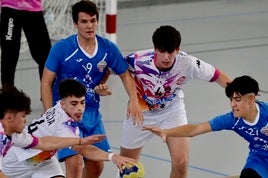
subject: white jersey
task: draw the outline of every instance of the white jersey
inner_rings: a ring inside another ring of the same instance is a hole
[[[173,66],[170,70],[166,71],[161,71],[156,67],[155,62],[155,53],[153,49],[138,51],[132,54],[125,57],[127,61],[130,65],[130,71],[135,74],[135,79],[140,101],[140,105],[143,110],[153,110],[158,109],[180,107],[177,103],[181,103],[177,100],[182,100],[184,96],[182,90],[182,86],[186,83],[191,79],[196,79],[208,81],[212,82],[216,80],[220,73],[218,69],[207,63],[193,56],[189,55],[182,51],[180,51],[176,57],[175,62]]]
[[[76,122],[71,118],[67,115],[61,107],[59,101],[55,106],[49,109],[39,118],[33,119],[31,123],[27,128],[27,131],[37,137],[51,136],[66,137],[79,137],[79,130],[77,122]],[[25,149],[18,147],[13,147],[10,152],[12,152],[8,155],[13,154],[17,157],[17,160],[20,161],[26,160],[34,165],[39,163],[45,160],[49,159],[53,156],[54,156],[57,150],[51,151],[43,151],[35,149]],[[6,164],[6,159],[5,162]]]
[[[167,129],[182,125],[187,124],[187,119],[185,107],[183,99],[185,98],[182,90],[183,85],[187,83],[189,80],[194,79],[202,80],[212,82],[218,78],[220,71],[213,66],[193,56],[187,54],[181,51],[177,54],[174,64],[170,70],[166,71],[160,71],[155,64],[155,53],[153,48],[148,50],[139,51],[125,57],[130,66],[130,70],[134,75],[139,98],[139,104],[143,111],[144,121],[143,125],[148,125],[157,126],[163,129]],[[141,132],[141,127],[133,124],[133,118],[124,119],[120,146],[131,149],[141,148],[147,141],[151,140],[154,134],[150,132]]]
[[[38,143],[38,138],[37,138],[26,132],[19,133],[15,133],[10,137],[9,137],[5,134],[3,126],[1,122],[0,123],[0,143],[1,141],[0,148],[0,170],[2,170],[2,158],[6,155],[8,151],[13,145],[16,146],[20,147],[29,148],[36,146]]]

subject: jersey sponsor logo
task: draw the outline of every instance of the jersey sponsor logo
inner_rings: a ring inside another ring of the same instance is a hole
[[[143,65],[150,65],[152,61],[152,59],[148,59],[150,60],[141,61],[137,61],[136,65],[140,66]]]
[[[267,124],[264,128],[263,126],[260,131],[261,131],[261,133],[267,136],[268,136],[268,127]]]
[[[48,125],[50,125],[55,122],[55,110],[57,109],[54,108],[50,110],[46,113],[46,118]]]
[[[198,60],[197,58],[196,63],[198,67],[199,68],[200,68],[201,62],[199,58]]]

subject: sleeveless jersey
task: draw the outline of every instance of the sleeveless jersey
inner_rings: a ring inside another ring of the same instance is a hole
[[[119,75],[123,73],[128,69],[128,65],[124,59],[122,55],[116,45],[107,39],[103,38],[99,36],[96,36],[96,47],[94,55],[90,56],[86,53],[80,47],[78,43],[77,35],[73,35],[69,37],[60,41],[53,46],[51,50],[45,65],[47,69],[56,73],[57,77],[54,83],[53,92],[53,99],[54,103],[59,100],[58,87],[57,89],[58,84],[62,79],[69,78],[73,78],[83,83],[87,90],[86,96],[86,107],[99,108],[99,95],[95,94],[94,87],[99,84],[102,79],[109,68],[114,72]]]
[[[189,55],[182,51],[180,51],[176,57],[173,67],[168,71],[161,71],[156,67],[155,62],[155,53],[153,49],[138,51],[125,57],[126,61],[128,62],[130,67],[129,69],[134,75],[138,92],[139,100],[140,107],[144,110],[151,110],[160,109],[169,108],[180,107],[176,105],[182,102],[176,102],[177,100],[181,100],[184,96],[182,90],[182,86],[186,83],[191,79],[198,79],[212,82],[216,80],[219,75],[219,70],[215,68],[211,65],[195,57]]]

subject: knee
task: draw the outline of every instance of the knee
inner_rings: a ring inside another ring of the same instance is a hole
[[[244,168],[246,169],[243,169],[241,173],[240,178],[261,178],[261,177],[254,169],[248,168]]]
[[[175,170],[179,171],[180,172],[186,172],[186,171],[188,167],[188,160],[184,159],[180,160],[179,160],[173,163],[172,165],[172,169]]]
[[[86,171],[86,173],[87,171],[86,175],[93,175],[97,177],[99,177],[100,176],[102,172],[104,167],[104,163],[101,161],[93,161],[87,160],[85,161],[84,172]],[[90,172],[87,172],[88,170]]]
[[[67,158],[65,160],[66,169],[71,170],[73,170],[78,171],[83,169],[84,164],[82,156],[78,154],[79,155],[75,155]]]

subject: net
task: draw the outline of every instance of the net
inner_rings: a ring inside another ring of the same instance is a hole
[[[44,16],[47,26],[51,40],[52,41],[57,41],[70,35],[76,33],[76,31],[73,25],[72,17],[71,12],[71,6],[76,2],[80,0],[42,0],[42,2],[44,10]],[[106,30],[105,32],[106,27],[105,23],[106,19],[105,20],[106,15],[105,8],[105,0],[93,0],[91,1],[95,2],[99,10],[99,22],[98,33],[102,36],[106,36]],[[27,51],[28,47],[27,41],[24,35],[25,34],[22,34],[21,43],[21,53]]]

